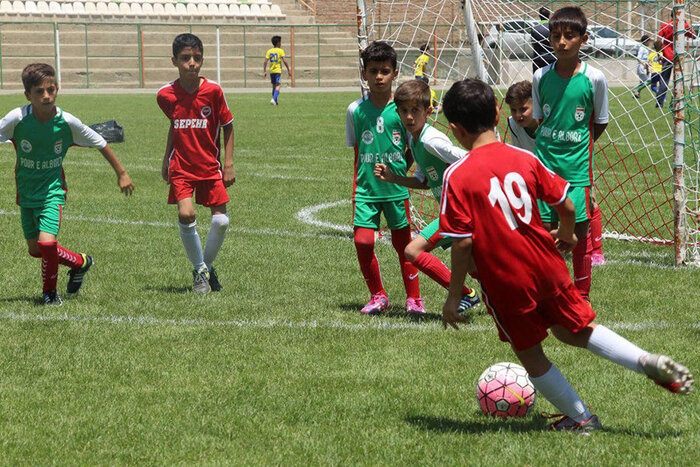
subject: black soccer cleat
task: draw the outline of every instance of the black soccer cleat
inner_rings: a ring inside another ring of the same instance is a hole
[[[222,285],[220,284],[216,270],[212,265],[209,271],[209,283],[211,290],[215,292],[220,291],[223,289]]]
[[[91,256],[86,254],[82,254],[84,261],[83,266],[75,269],[71,269],[68,273],[70,277],[67,286],[67,295],[73,295],[78,293],[83,283],[85,275],[94,263],[94,262]]]
[[[53,306],[60,306],[64,303],[61,298],[58,294],[56,290],[47,291],[43,292],[43,299],[44,305]]]

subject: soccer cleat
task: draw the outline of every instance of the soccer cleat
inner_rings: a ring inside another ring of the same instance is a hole
[[[211,290],[217,292],[217,291],[221,291],[223,288],[218,279],[218,276],[216,272],[216,269],[212,266],[209,270],[209,283]]]
[[[82,254],[83,260],[83,265],[79,268],[72,269],[68,272],[69,278],[67,286],[67,295],[72,295],[78,293],[83,283],[85,275],[94,263],[94,261],[91,256],[86,254]]]
[[[597,415],[591,415],[589,419],[583,422],[579,422],[565,415],[560,414],[548,417],[552,418],[560,415],[561,419],[547,425],[547,429],[550,431],[572,431],[584,435],[588,435],[593,431],[602,429],[602,425],[600,423]]]
[[[606,265],[607,261],[602,253],[596,253],[591,255],[591,265],[594,266],[601,266]]]
[[[276,101],[275,101],[273,97],[270,101],[270,105],[276,106],[277,105],[278,105]]]
[[[412,314],[425,314],[426,311],[423,305],[423,298],[412,298],[408,297],[406,301],[406,312]]]
[[[639,363],[644,373],[658,385],[673,393],[685,395],[692,391],[694,381],[693,377],[688,368],[675,362],[669,357],[662,355],[654,354],[650,354],[640,358]]]
[[[44,305],[55,306],[60,306],[64,303],[61,298],[58,294],[56,290],[47,291],[43,292],[43,297]]]
[[[478,295],[474,289],[471,289],[471,291],[463,296],[461,300],[457,311],[461,314],[472,308],[476,307],[480,302]]]
[[[194,293],[203,294],[208,294],[211,290],[209,279],[210,275],[208,270],[206,266],[198,270],[193,270],[192,272],[194,281],[192,289]]]
[[[373,295],[370,301],[361,309],[361,313],[368,314],[373,314],[378,313],[385,310],[389,308],[389,304],[388,297],[382,293],[378,293]]]

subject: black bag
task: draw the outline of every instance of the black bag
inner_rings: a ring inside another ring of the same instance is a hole
[[[100,123],[96,123],[88,126],[102,136],[108,143],[120,143],[125,141],[125,136],[123,127],[118,124],[114,119],[109,121]]]

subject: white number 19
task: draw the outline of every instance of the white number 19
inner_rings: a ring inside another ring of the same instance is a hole
[[[505,189],[502,189],[498,178],[494,177],[490,179],[491,186],[489,194],[489,200],[494,207],[498,204],[512,230],[517,229],[517,223],[513,212],[513,208],[517,211],[524,208],[524,214],[517,213],[518,218],[525,224],[529,224],[532,218],[532,200],[527,190],[526,184],[522,176],[514,171],[506,175],[503,185]],[[520,196],[517,196],[514,191],[514,185],[518,186]]]

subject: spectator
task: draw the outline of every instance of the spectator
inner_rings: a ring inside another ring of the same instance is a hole
[[[531,41],[533,52],[532,58],[533,72],[556,61],[556,58],[549,40],[549,27],[548,22],[550,14],[550,10],[546,7],[541,7],[539,11],[540,23],[531,30]]]
[[[665,100],[673,68],[674,53],[673,40],[674,34],[673,11],[670,12],[671,20],[662,25],[658,33],[660,39],[662,44],[661,54],[663,55],[663,63],[660,80],[657,92],[657,107],[663,109],[663,105]],[[689,24],[685,22],[686,37],[693,38],[695,37],[694,31]]]

